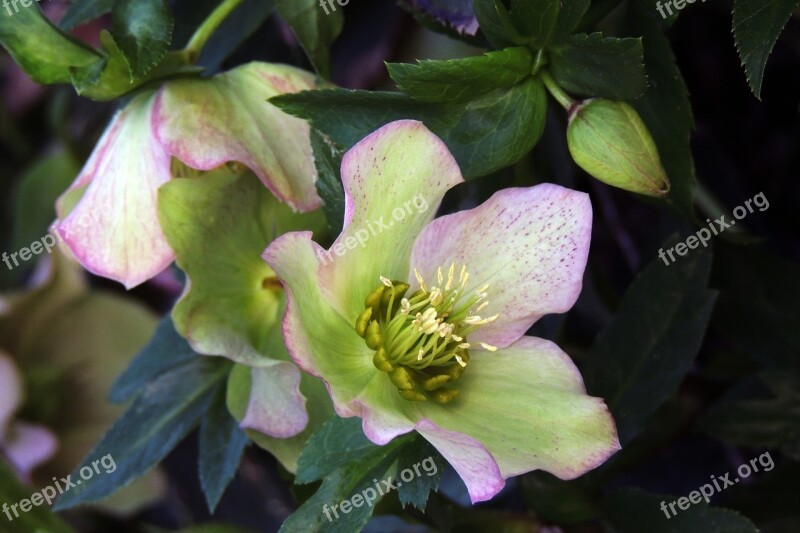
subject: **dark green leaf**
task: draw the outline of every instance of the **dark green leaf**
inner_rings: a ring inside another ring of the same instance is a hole
[[[326,3],[328,14],[320,5],[318,0],[277,0],[277,8],[281,16],[287,21],[318,74],[327,80],[331,77],[329,48],[343,30],[343,15],[341,6],[334,2],[332,9]]]
[[[426,440],[420,436],[417,437],[403,447],[398,458],[397,477],[402,479],[404,470],[412,471],[415,475],[411,481],[401,481],[398,485],[398,496],[403,506],[412,505],[421,511],[425,510],[430,491],[437,491],[442,473],[448,464],[435,448]]]
[[[620,39],[603,37],[601,33],[594,33],[590,35],[581,34],[568,37],[554,44],[549,51],[550,67],[551,73],[562,88],[569,92],[583,96],[600,97],[615,100],[629,101],[641,97],[647,86],[647,78],[644,70],[642,39],[628,38]]]
[[[551,474],[539,471],[520,477],[521,486],[528,508],[534,512],[537,517],[546,522],[562,524],[574,524],[592,519],[598,514],[597,505],[597,496],[585,486],[588,478],[584,477],[573,481],[565,481],[557,478]],[[619,453],[625,453],[626,449]]]
[[[654,139],[663,165],[670,179],[671,189],[668,199],[674,209],[687,218],[692,218],[695,186],[696,182],[694,164],[689,141],[694,125],[688,93],[681,74],[675,62],[670,45],[651,11],[646,10],[640,2],[629,2],[624,19],[624,26],[627,34],[636,37],[643,36],[645,66],[649,80],[649,87],[642,97],[631,103],[640,115]]]
[[[199,473],[202,487],[211,514],[213,514],[225,490],[233,478],[239,466],[245,448],[249,441],[248,437],[228,410],[225,397],[226,393],[224,386],[218,388],[217,395],[212,404],[208,413],[201,422],[199,437]]]
[[[73,529],[49,510],[47,505],[34,506],[27,512],[21,512],[18,507],[11,504],[31,499],[32,489],[19,481],[13,471],[4,461],[0,459],[0,503],[8,506],[6,513],[0,514],[0,531],[11,533],[22,532],[45,533],[76,533]],[[8,526],[4,523],[13,518],[12,524]]]
[[[76,27],[89,22],[111,12],[116,0],[77,0],[71,4],[59,22],[59,27],[64,30],[68,31]]]
[[[473,6],[481,31],[492,45],[499,50],[509,47],[518,46],[524,44],[525,40],[517,31],[511,21],[510,15],[507,9],[501,0],[473,0]]]
[[[797,480],[800,476],[800,463],[787,461],[781,463],[778,468],[765,469],[769,464],[765,465],[758,463],[764,473],[747,485],[739,484],[726,490],[726,505],[744,514],[751,519],[765,532],[795,531],[800,530],[800,510],[797,505]],[[778,525],[784,525],[782,530]]]
[[[733,511],[726,509],[710,507],[703,501],[697,504],[692,504],[686,509],[682,510],[673,504],[676,514],[670,512],[668,517],[661,507],[661,501],[668,505],[678,500],[677,496],[648,493],[639,489],[621,489],[609,495],[604,504],[605,518],[613,533],[640,533],[644,531],[651,533],[679,533],[692,532],[715,533],[757,533],[758,529],[746,518]]]
[[[419,61],[417,65],[411,64],[391,63],[387,65],[389,73],[401,91],[417,100],[427,102],[451,102],[472,100],[496,89],[507,88],[519,83],[531,74],[532,62],[532,55],[526,48],[516,47],[487,53],[481,56],[443,61]]]
[[[42,84],[69,83],[71,79],[70,68],[83,67],[93,64],[101,58],[100,54],[64,33],[51,24],[43,15],[37,5],[21,9],[12,16],[3,13],[0,17],[0,43],[11,55],[17,64],[37,82]]]
[[[772,371],[761,374],[761,381],[766,385],[768,392],[753,386],[748,380],[736,387],[713,405],[700,423],[705,432],[715,437],[737,445],[755,447],[779,448],[787,455],[800,461],[800,378],[794,373],[779,371]]]
[[[167,315],[160,323],[153,337],[146,347],[135,357],[125,372],[119,376],[112,387],[110,394],[110,401],[117,403],[125,403],[141,392],[152,382],[156,381],[159,377],[201,356],[194,352],[185,339],[176,332],[171,317]]]
[[[353,448],[343,448],[351,459],[349,463],[324,475],[325,479],[316,493],[285,521],[280,530],[281,533],[349,533],[361,530],[374,511],[374,506],[382,495],[378,489],[388,490],[382,482],[390,468],[396,460],[406,440],[399,438],[384,446],[360,447],[359,455],[352,455]],[[346,500],[352,505],[346,513],[342,511],[341,505]],[[353,441],[358,446],[356,437],[346,437],[347,442]],[[330,440],[335,445],[339,445],[339,440]],[[329,459],[336,459],[328,454]],[[351,419],[358,423],[359,419]]]
[[[531,78],[507,90],[496,90],[468,103],[422,103],[398,93],[338,90],[310,91],[272,98],[271,102],[290,114],[309,120],[314,127],[327,134],[344,149],[348,149],[374,130],[392,121],[404,119],[420,120],[446,143],[457,160],[466,178],[482,176],[515,163],[535,145],[543,131],[547,104],[543,84],[537,79]]]
[[[553,33],[558,16],[561,0],[511,0],[511,17],[520,33],[534,44],[538,48],[545,46]]]
[[[563,2],[558,15],[554,35],[555,39],[570,35],[575,29],[583,16],[589,8],[591,0],[568,0]]]
[[[165,56],[171,43],[174,21],[170,10],[164,0],[116,0],[113,11],[112,33],[121,52],[129,67],[131,82],[140,79],[153,69]]]
[[[794,11],[800,8],[800,0],[735,0],[733,12],[733,29],[737,49],[746,73],[747,79],[755,96],[760,99],[761,90],[765,68],[768,58],[784,27]]]
[[[310,438],[298,460],[298,466],[295,483],[304,484],[322,479],[346,464],[357,460],[363,455],[377,447],[365,437],[361,428],[361,420],[355,417],[343,419],[338,417],[332,417],[321,429]]]
[[[80,504],[95,502],[126,486],[144,474],[165,457],[180,441],[194,429],[207,411],[219,387],[223,387],[232,364],[218,358],[200,357],[165,375],[144,389],[131,406],[113,426],[83,462],[82,467],[109,455],[114,459],[117,468],[112,472],[98,475],[64,493],[56,505],[55,510],[68,509]],[[76,480],[81,479],[78,467],[71,476]]]
[[[323,202],[323,209],[329,226],[333,234],[338,234],[344,225],[345,197],[340,174],[340,170],[343,153],[330,141],[322,134],[315,129],[311,130],[311,141],[318,178],[316,184],[316,188]]]
[[[592,396],[604,397],[616,421],[620,440],[624,447],[644,427],[647,420],[659,406],[675,392],[698,351],[716,298],[716,293],[707,289],[712,257],[707,250],[690,250],[689,255],[667,266],[658,257],[645,269],[628,289],[611,324],[598,336],[584,372],[587,388]]]

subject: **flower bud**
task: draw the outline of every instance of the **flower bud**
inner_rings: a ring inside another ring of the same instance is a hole
[[[570,115],[567,137],[570,152],[575,162],[589,174],[605,183],[629,191],[650,196],[663,197],[669,192],[669,180],[661,163],[654,140],[636,110],[626,103],[601,99],[590,99],[575,108]]]

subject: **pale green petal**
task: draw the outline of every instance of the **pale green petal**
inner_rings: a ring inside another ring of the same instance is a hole
[[[418,405],[422,415],[442,429],[463,433],[483,444],[493,456],[504,478],[540,469],[564,479],[572,479],[600,465],[620,448],[613,419],[602,399],[590,397],[586,394],[580,374],[568,356],[552,342],[532,337],[523,337],[513,345],[497,352],[474,351],[470,362],[458,385],[461,393],[458,399],[446,406],[427,403]]]
[[[0,350],[0,444],[2,444],[10,422],[13,416],[21,404],[23,395],[22,381],[15,364],[8,355]]]
[[[274,238],[288,231],[323,227],[325,221],[321,213],[296,214],[285,204],[277,200],[251,172],[236,173],[224,168],[195,178],[173,180],[159,190],[159,212],[162,228],[176,254],[178,266],[187,273],[187,289],[171,313],[177,330],[199,353],[225,356],[235,361],[259,366],[264,356],[276,358],[283,352],[280,325],[284,303],[283,290],[273,271],[260,257],[263,250]]]
[[[159,92],[155,108],[153,124],[154,134],[168,152],[192,168],[210,170],[230,161],[237,161],[249,167],[276,196],[301,211],[313,210],[322,204],[315,187],[316,174],[310,142],[309,125],[304,121],[286,114],[268,102],[269,98],[282,94],[314,89],[314,75],[290,66],[261,63],[250,63],[208,79],[183,79],[170,82]]]
[[[320,257],[323,289],[330,297],[333,304],[348,321],[355,319],[364,307],[364,298],[379,285],[381,275],[391,279],[405,280],[408,273],[412,245],[420,232],[434,217],[444,195],[448,190],[463,181],[458,165],[444,143],[418,121],[397,121],[383,127],[361,141],[344,155],[342,166],[342,178],[346,194],[344,230],[329,250]]]

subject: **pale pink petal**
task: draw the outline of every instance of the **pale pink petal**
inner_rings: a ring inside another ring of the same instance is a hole
[[[19,408],[22,401],[22,384],[21,379],[14,362],[4,353],[0,351],[0,444],[2,444],[8,425],[11,421],[13,416]]]
[[[306,122],[283,112],[268,102],[271,97],[315,88],[314,78],[311,74],[289,66],[260,63],[250,63],[209,79],[194,79],[176,80],[164,86],[158,95],[153,121],[153,131],[168,152],[190,167],[201,170],[210,170],[230,161],[237,161],[249,167],[278,198],[300,211],[310,211],[322,205],[315,188],[316,172],[310,141],[310,128]]]
[[[592,222],[592,210],[588,195],[551,184],[543,184],[529,188],[512,188],[499,191],[479,207],[436,219],[423,230],[415,245],[411,261],[429,284],[436,284],[437,270],[440,266],[445,273],[453,263],[458,273],[464,264],[470,276],[466,291],[472,293],[488,284],[488,306],[481,311],[481,317],[500,316],[495,322],[483,326],[469,337],[470,343],[483,342],[506,347],[522,336],[537,319],[546,314],[565,312],[571,308],[579,295],[589,250]],[[414,289],[413,275],[409,274]]]
[[[55,435],[43,427],[20,422],[12,424],[7,440],[2,445],[5,453],[15,468],[24,479],[28,479],[33,471],[40,465],[52,458],[58,449],[58,443]]]
[[[118,281],[128,288],[135,287],[161,272],[173,261],[174,255],[161,230],[157,213],[157,188],[170,179],[170,157],[152,137],[150,125],[154,97],[152,93],[138,96],[114,117],[79,176],[62,198],[61,204],[71,201],[86,187],[85,191],[75,207],[64,219],[57,222],[56,231],[83,266],[92,273]]]
[[[241,427],[255,430],[275,438],[290,438],[302,432],[308,423],[308,414],[305,407],[306,399],[299,390],[301,375],[299,369],[291,362],[283,362],[265,367],[252,368],[252,384],[249,404],[245,415],[241,423]]]

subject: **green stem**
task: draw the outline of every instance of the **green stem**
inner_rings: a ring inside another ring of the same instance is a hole
[[[195,63],[199,57],[204,47],[209,39],[228,16],[241,4],[243,0],[223,0],[220,4],[197,29],[187,44],[184,50],[188,57],[191,63]]]
[[[512,21],[509,12],[502,3],[501,0],[494,0],[494,4],[495,10],[502,23],[510,35],[513,42],[519,45],[524,45],[527,43],[527,39],[519,33]]]
[[[549,72],[545,71],[541,71],[541,78],[550,93],[565,110],[569,111],[578,103],[570,97],[557,83]]]

